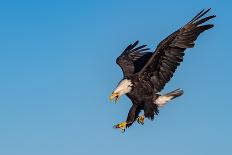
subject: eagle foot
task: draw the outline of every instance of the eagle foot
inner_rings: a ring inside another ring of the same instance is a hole
[[[127,127],[127,122],[122,122],[118,124],[113,126],[113,128],[117,129],[121,129],[122,132],[125,132],[125,130]]]
[[[137,122],[142,125],[144,125],[145,116],[143,114],[141,117],[140,115],[137,119]]]

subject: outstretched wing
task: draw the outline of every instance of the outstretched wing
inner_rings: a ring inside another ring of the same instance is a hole
[[[180,64],[183,60],[184,52],[186,48],[193,48],[195,44],[194,42],[201,33],[215,26],[211,24],[203,25],[202,24],[210,19],[211,19],[217,16],[214,15],[203,18],[202,17],[211,9],[209,9],[205,11],[203,10],[196,15],[193,19],[184,26],[178,30],[173,33],[161,42],[159,44],[156,49],[154,54],[151,57],[144,67],[142,68],[138,74],[142,79],[151,82],[156,92],[160,92],[168,81],[171,79],[176,69]]]
[[[147,61],[149,60],[152,55],[152,52],[148,52],[149,48],[144,48],[148,45],[144,45],[137,47],[136,46],[138,45],[139,41],[137,41],[134,43],[129,45],[116,60],[116,62],[121,68],[123,72],[125,78],[127,78],[131,76],[135,73],[136,73],[142,69]]]

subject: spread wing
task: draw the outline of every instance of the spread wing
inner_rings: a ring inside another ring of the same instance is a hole
[[[136,47],[138,45],[139,41],[137,41],[134,43],[129,45],[116,60],[116,62],[121,68],[123,72],[125,78],[127,78],[131,76],[135,73],[136,73],[142,69],[146,63],[150,58],[152,56],[152,52],[148,52],[149,48],[146,48],[147,45],[144,45]]]
[[[194,42],[201,33],[215,26],[211,24],[201,25],[205,22],[217,16],[214,15],[203,18],[202,17],[211,9],[209,9],[205,11],[203,10],[196,15],[193,19],[184,26],[178,30],[173,33],[161,42],[159,44],[156,49],[154,53],[146,64],[140,71],[138,74],[142,79],[152,84],[156,92],[160,92],[164,87],[167,82],[171,79],[176,69],[180,64],[183,60],[184,52],[187,48],[193,48],[195,44]]]

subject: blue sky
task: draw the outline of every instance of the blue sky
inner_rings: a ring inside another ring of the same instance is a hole
[[[76,1],[31,1],[27,0],[17,1],[12,0],[8,1],[1,1],[0,10],[0,98],[0,155],[78,155],[82,154],[91,155],[145,154],[174,155],[203,155],[207,154],[216,155],[221,154],[225,155],[231,153],[232,141],[232,125],[231,121],[232,115],[231,111],[232,105],[230,100],[232,83],[231,60],[232,55],[231,38],[232,31],[231,10],[232,3],[226,0],[218,2],[209,0],[198,2],[191,0],[187,2],[183,0],[175,1],[148,0],[144,1],[133,0],[99,1],[80,0]],[[175,100],[160,111],[160,115],[152,122],[147,120],[144,126],[135,124],[123,134],[111,127],[115,124],[124,121],[131,104],[127,97],[122,97],[118,104],[110,103],[108,98],[122,76],[121,70],[115,63],[116,58],[128,44],[139,39],[142,44],[147,44],[153,49],[161,40],[191,19],[200,9],[212,7],[210,14],[216,14],[217,18],[211,21],[216,27],[200,36],[194,49],[187,50],[184,62],[179,68],[171,82],[165,88],[164,93],[181,87],[185,92],[184,96]]]

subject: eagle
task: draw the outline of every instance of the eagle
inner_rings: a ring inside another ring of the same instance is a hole
[[[211,9],[203,10],[201,11],[186,24],[160,42],[156,48],[154,52],[150,52],[150,49],[146,45],[142,45],[138,46],[139,41],[134,42],[134,43],[127,46],[120,56],[116,59],[116,63],[120,66],[123,72],[124,77],[118,84],[116,88],[109,97],[111,101],[117,102],[121,96],[125,94],[132,102],[132,106],[129,111],[126,121],[120,123],[114,126],[114,128],[119,129],[123,132],[135,122],[137,121],[138,123],[143,125],[145,118],[152,120],[154,119],[155,115],[158,115],[160,106],[161,108],[170,101],[177,97],[181,96],[184,92],[180,89],[177,89],[166,94],[162,95],[160,93],[164,86],[169,82],[177,68],[183,60],[185,53],[184,53],[187,48],[193,48],[196,40],[200,34],[206,30],[213,28],[215,26],[212,24],[203,24],[207,21],[217,16],[214,15],[204,17]],[[144,115],[139,115],[142,110],[144,111]]]

